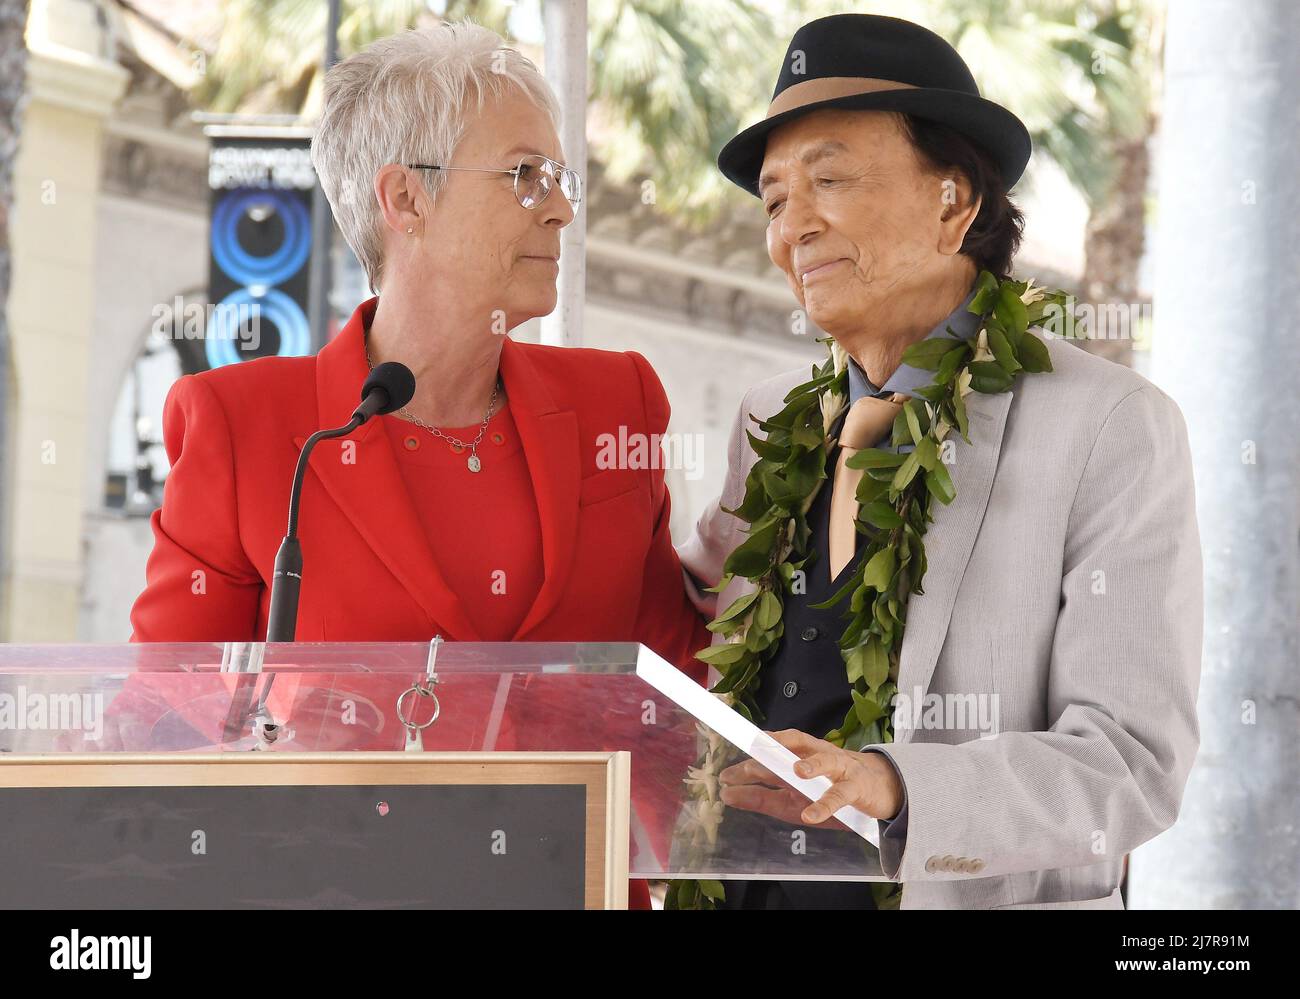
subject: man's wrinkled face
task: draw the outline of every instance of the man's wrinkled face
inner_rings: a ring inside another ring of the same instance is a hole
[[[827,110],[810,113],[775,129],[769,136],[760,179],[760,196],[769,219],[767,246],[770,258],[786,275],[795,295],[817,325],[832,335],[877,312],[884,301],[925,288],[950,258],[939,252],[945,189],[943,178],[924,168],[895,115],[884,112]]]

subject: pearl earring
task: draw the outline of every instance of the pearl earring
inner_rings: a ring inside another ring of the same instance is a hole
[[[406,233],[409,234],[413,234],[414,230],[413,231],[413,227],[409,226],[406,229]]]

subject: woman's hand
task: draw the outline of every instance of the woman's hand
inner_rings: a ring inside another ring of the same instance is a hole
[[[801,757],[794,767],[796,775],[805,779],[821,776],[829,778],[833,784],[818,801],[809,803],[803,795],[786,784],[755,760],[750,759],[727,768],[718,776],[722,785],[721,800],[725,805],[769,815],[794,825],[823,825],[844,828],[833,816],[842,806],[851,805],[868,816],[880,819],[893,819],[901,809],[904,798],[902,784],[892,763],[880,753],[848,751],[800,731],[791,729],[768,734]]]

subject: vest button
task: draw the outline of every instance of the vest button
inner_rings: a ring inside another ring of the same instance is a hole
[[[820,636],[819,630],[814,626],[809,626],[802,630],[801,636],[802,640],[809,642],[814,641]]]
[[[792,699],[797,696],[799,688],[796,681],[789,681],[783,685],[783,694],[788,699]]]

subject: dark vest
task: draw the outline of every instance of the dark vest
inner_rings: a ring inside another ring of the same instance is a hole
[[[828,578],[828,524],[837,448],[828,458],[828,476],[808,512],[812,550],[817,554],[805,567],[805,593],[786,596],[783,616],[784,634],[773,658],[764,666],[755,699],[764,716],[756,722],[766,732],[794,728],[820,738],[840,726],[852,704],[845,668],[837,643],[847,622],[848,599],[829,610],[811,607],[831,597],[853,572],[853,559],[834,581]],[[870,882],[790,882],[726,881],[726,909],[875,909]],[[791,825],[730,809],[720,829],[720,836],[735,841],[738,851],[743,841],[769,855],[789,840]],[[826,833],[808,828],[809,845]]]

